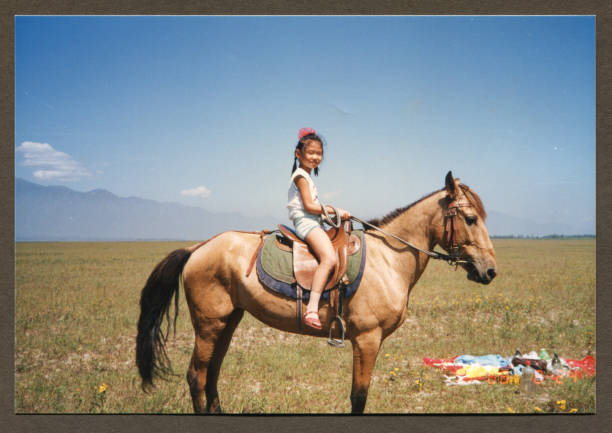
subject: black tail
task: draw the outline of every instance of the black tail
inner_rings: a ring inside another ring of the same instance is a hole
[[[173,295],[175,296],[175,308],[174,323],[175,329],[178,312],[179,280],[182,269],[193,251],[186,249],[179,249],[172,252],[155,267],[142,290],[140,302],[141,311],[138,323],[138,331],[136,349],[136,361],[142,381],[142,388],[146,391],[152,386],[154,377],[164,378],[172,371],[169,359],[165,350],[165,345],[170,329],[170,315],[169,311]],[[165,336],[161,328],[164,315],[167,319],[168,325]]]

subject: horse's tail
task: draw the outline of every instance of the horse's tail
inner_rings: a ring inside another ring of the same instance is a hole
[[[179,249],[172,252],[154,268],[142,290],[140,302],[140,315],[138,323],[138,331],[136,345],[136,362],[142,381],[142,388],[146,391],[152,386],[154,377],[164,378],[172,371],[169,359],[165,350],[165,346],[170,330],[170,315],[169,311],[174,295],[175,303],[174,325],[175,329],[178,312],[179,279],[185,264],[193,252],[204,243],[189,248]],[[167,319],[168,325],[165,335],[161,327],[165,315]]]

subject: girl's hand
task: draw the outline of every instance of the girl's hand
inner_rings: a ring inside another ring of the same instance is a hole
[[[350,219],[351,215],[349,214],[351,213],[346,210],[339,208],[337,209],[340,215],[341,220],[346,220]]]

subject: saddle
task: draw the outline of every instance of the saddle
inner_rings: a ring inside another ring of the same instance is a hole
[[[261,240],[252,258],[246,273],[247,278],[256,264],[258,278],[265,287],[272,291],[296,300],[296,315],[298,332],[302,333],[303,302],[309,299],[309,290],[302,290],[311,286],[314,273],[319,263],[313,252],[305,242],[298,238],[292,229],[283,225],[278,225],[279,234],[275,236],[265,236],[272,232],[264,231],[260,232]],[[352,296],[359,286],[365,265],[366,251],[366,243],[361,230],[353,232],[351,221],[345,221],[339,229],[333,228],[326,231],[338,258],[337,264],[331,272],[321,297],[328,300],[334,316],[329,327],[329,344],[338,347],[344,347],[345,325],[342,316],[342,301]],[[338,332],[340,338],[331,338],[334,331]]]
[[[348,256],[353,254],[360,249],[360,238],[351,234],[352,229],[352,225],[350,221],[344,221],[340,228],[330,228],[326,232],[331,242],[337,257],[337,262],[330,274],[326,284],[324,290],[330,290],[334,288],[341,282],[348,284],[347,272]],[[318,265],[318,261],[314,253],[308,244],[297,237],[294,231],[290,228],[281,224],[278,227],[282,235],[290,241],[288,246],[292,249],[293,255],[293,268],[295,277],[298,284],[303,288],[311,288],[314,273]]]

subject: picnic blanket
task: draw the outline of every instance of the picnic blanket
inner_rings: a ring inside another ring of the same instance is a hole
[[[544,350],[539,354],[533,351],[525,355],[518,353],[512,356],[504,357],[498,354],[475,356],[469,354],[454,356],[450,358],[435,358],[423,357],[424,365],[443,370],[446,385],[456,385],[477,384],[485,382],[489,383],[506,383],[514,378],[521,377],[525,368],[529,365],[535,369],[535,381],[553,380],[558,383],[560,378],[570,378],[574,380],[584,377],[596,375],[596,362],[594,356],[588,355],[583,359],[567,359],[556,355],[551,359]],[[541,355],[546,355],[547,359],[542,359]]]

